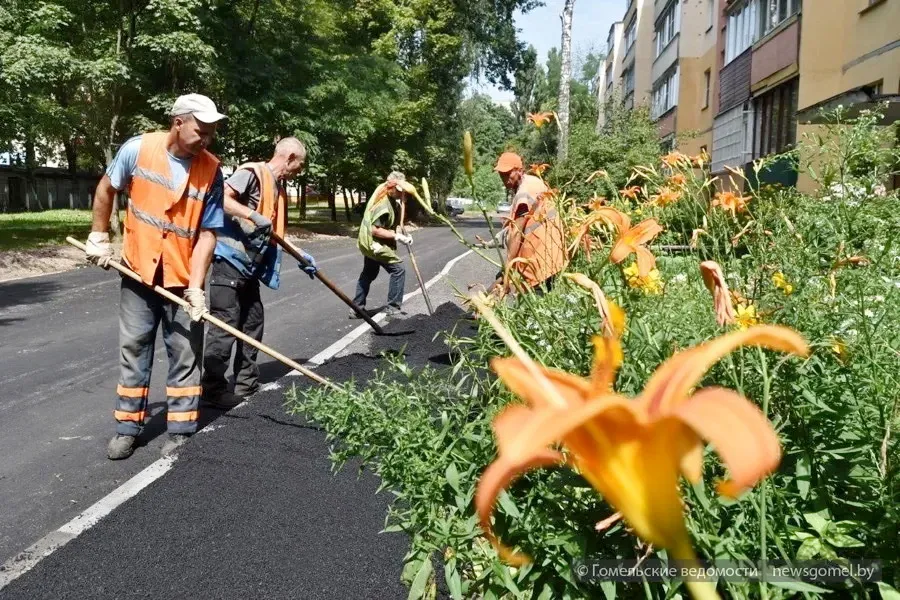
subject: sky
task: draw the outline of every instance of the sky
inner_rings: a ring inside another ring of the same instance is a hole
[[[627,0],[576,0],[573,18],[573,57],[583,56],[592,50],[603,50],[609,30],[612,23],[622,18],[625,12]],[[540,61],[545,63],[547,54],[551,48],[561,46],[561,24],[560,17],[565,0],[545,0],[545,6],[536,9],[525,15],[516,14],[516,24],[519,30],[519,39],[536,47]],[[507,102],[513,99],[512,93],[500,90],[486,83],[471,83],[471,89],[488,94],[497,102]]]

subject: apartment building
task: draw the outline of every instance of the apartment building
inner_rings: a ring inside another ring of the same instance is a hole
[[[705,148],[711,155],[713,173],[723,174],[726,166],[745,169],[754,159],[790,149],[809,125],[820,107],[843,105],[871,106],[874,101],[892,100],[889,122],[900,118],[900,0],[652,0],[630,0],[623,22],[622,73],[617,77],[614,70],[607,73],[606,87],[613,88],[621,82],[626,107],[648,103],[662,139],[692,155]],[[775,165],[764,174],[765,180],[795,186],[798,175],[787,163]]]
[[[600,107],[597,128],[602,128],[606,121],[605,110],[609,103],[622,99],[622,92],[621,81],[623,61],[622,60],[624,23],[618,20],[610,28],[606,42],[607,56],[601,68],[598,83],[599,105]]]
[[[682,151],[696,153],[711,146],[713,115],[712,93],[716,72],[716,36],[715,25],[717,0],[654,0],[654,31],[653,46],[654,58],[651,69],[651,116],[656,119],[661,139],[670,147],[678,146]]]
[[[626,108],[649,104],[651,93],[651,70],[653,62],[654,25],[655,5],[654,0],[629,0],[627,9],[623,19],[622,64],[621,82],[623,103]]]

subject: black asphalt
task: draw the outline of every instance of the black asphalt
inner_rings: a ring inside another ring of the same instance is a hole
[[[68,557],[64,588],[83,592],[48,596],[20,595],[10,597],[131,597],[159,596],[161,589],[147,593],[136,582],[141,574],[169,564],[169,595],[202,591],[203,578],[225,578],[217,564],[227,565],[228,577],[259,582],[258,593],[246,588],[253,597],[318,597],[311,592],[293,596],[277,583],[290,571],[293,590],[335,590],[321,578],[323,564],[343,576],[351,597],[394,597],[388,590],[369,589],[375,569],[369,557],[406,548],[401,536],[377,536],[388,499],[372,495],[378,483],[368,475],[359,480],[348,470],[332,479],[323,435],[285,416],[280,389],[253,401],[249,416],[227,415],[214,424],[228,424],[229,435],[200,434],[172,471],[139,495],[163,507],[167,522],[156,528],[149,515],[127,503],[69,546],[98,543],[103,547],[79,554],[85,562],[104,562],[101,556],[132,556],[118,582],[111,572],[92,580],[67,545],[1,593],[4,598]],[[117,277],[95,268],[0,284],[0,543],[1,563],[75,516],[159,457],[162,425],[158,420],[147,427],[146,444],[128,461],[112,462],[105,459],[105,445],[113,430],[111,413],[117,374]],[[264,293],[268,326],[264,341],[301,363],[361,323],[347,319],[348,309],[323,286],[286,264],[281,291]],[[326,273],[351,296],[361,262],[352,239],[330,239],[306,244]],[[448,230],[432,228],[416,232],[415,252],[426,281],[464,250]],[[269,523],[278,540],[295,540],[269,562],[264,550],[253,544],[258,537],[245,516],[256,511],[255,523]],[[166,354],[159,343],[150,400],[154,414],[159,413]],[[289,369],[261,354],[263,382],[277,381]],[[203,550],[186,540],[205,533],[219,533],[222,544]],[[119,537],[95,538],[103,524],[125,523]],[[369,303],[386,298],[386,277],[374,283]],[[238,470],[247,478],[234,488],[224,486]],[[301,560],[295,550],[311,540],[318,542]],[[377,574],[380,582],[399,583],[399,573]],[[178,589],[180,576],[202,587]],[[410,268],[407,292],[418,285]],[[363,536],[367,543],[350,545],[350,538]],[[343,506],[325,499],[347,497]],[[467,228],[466,234],[483,233],[478,226]],[[206,422],[222,413],[205,411]],[[181,482],[168,491],[162,481]],[[148,543],[147,532],[158,532],[158,537]],[[198,513],[218,517],[199,521]]]
[[[402,561],[409,547],[409,539],[401,533],[380,533],[391,496],[387,490],[377,494],[378,479],[352,462],[333,474],[325,433],[311,423],[285,413],[283,396],[288,386],[307,387],[310,380],[292,377],[281,380],[282,388],[257,395],[248,404],[225,414],[212,430],[197,436],[181,450],[174,469],[0,592],[0,599],[131,598],[193,597],[200,598],[339,598],[380,599],[405,598],[409,592],[401,582]],[[436,333],[453,328],[463,313],[450,303],[440,307],[432,319],[419,314],[387,325],[388,331],[415,330],[411,335],[378,338],[366,354],[354,354],[331,361],[316,371],[337,382],[352,378],[362,386],[383,353],[404,353],[410,365],[440,364],[445,347]]]

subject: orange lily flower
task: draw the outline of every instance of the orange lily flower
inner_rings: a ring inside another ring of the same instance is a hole
[[[506,386],[526,403],[508,405],[493,421],[500,456],[483,473],[474,498],[481,526],[504,560],[518,566],[531,559],[504,546],[493,532],[490,518],[498,495],[523,473],[540,466],[571,464],[615,508],[643,541],[666,549],[675,560],[696,560],[684,518],[684,506],[679,493],[680,475],[695,483],[702,477],[703,440],[710,441],[730,472],[730,479],[718,484],[719,493],[734,499],[777,468],[782,454],[777,434],[760,409],[735,391],[714,386],[691,393],[710,367],[723,357],[741,346],[756,346],[802,355],[809,353],[807,344],[796,332],[780,326],[764,326],[733,332],[673,355],[657,369],[638,398],[630,399],[612,392],[612,385],[623,356],[618,339],[596,336],[594,368],[588,379],[540,366],[530,359],[487,306],[475,304],[512,350],[516,357],[494,359],[490,364]],[[694,597],[717,598],[713,584],[687,582]],[[566,456],[554,448],[559,443],[569,452]]]
[[[687,181],[685,175],[681,173],[677,173],[670,176],[668,180],[670,184],[681,187],[685,185]]]
[[[628,219],[623,223],[624,227],[620,227],[619,236],[610,254],[610,261],[617,264],[629,257],[632,253],[636,254],[639,276],[646,277],[655,266],[656,262],[655,257],[645,246],[664,230],[654,218],[648,219],[633,227],[630,226],[630,219]]]
[[[600,196],[594,196],[588,204],[587,206],[591,211],[595,211],[600,209],[606,206],[607,198]]]
[[[553,112],[542,112],[538,113],[527,113],[527,121],[528,121],[534,124],[536,128],[540,129],[547,123],[551,121],[554,117]]]
[[[651,201],[659,207],[663,207],[677,201],[681,198],[682,194],[681,192],[667,187],[663,187],[658,194],[652,197]]]
[[[583,274],[579,273],[565,273],[563,276],[577,285],[589,291],[593,296],[597,309],[601,316],[602,324],[606,336],[611,337],[621,337],[625,330],[625,314],[623,310],[613,302],[608,300],[604,293],[597,283],[593,281]]]
[[[701,150],[700,154],[690,158],[691,162],[694,167],[702,169],[704,165],[710,163],[710,156],[705,150]]]
[[[731,324],[735,322],[735,311],[727,283],[720,265],[714,261],[705,261],[700,263],[700,268],[704,283],[707,288],[713,296],[716,319],[718,325],[723,326],[727,324]]]
[[[631,186],[619,191],[623,197],[636,200],[641,191],[641,186]]]
[[[711,204],[712,207],[720,207],[724,210],[730,211],[733,214],[745,212],[747,208],[747,203],[751,197],[743,197],[729,191],[725,192],[717,192]]]
[[[545,162],[540,164],[534,164],[530,165],[530,170],[532,174],[538,177],[542,177],[543,173],[551,166]]]
[[[673,151],[660,158],[665,165],[671,167],[675,166],[681,162],[690,160],[686,155],[682,153],[677,151]]]
[[[628,216],[614,208],[607,206],[592,207],[592,212],[579,224],[571,229],[571,233],[573,240],[568,252],[572,254],[582,239],[588,232],[593,225],[600,222],[614,226],[617,230],[621,231],[628,228],[630,221]]]

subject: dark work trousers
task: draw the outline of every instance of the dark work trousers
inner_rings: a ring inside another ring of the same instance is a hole
[[[122,277],[119,317],[120,371],[115,414],[117,434],[135,436],[140,435],[146,415],[156,335],[160,325],[168,357],[167,398],[167,431],[173,434],[190,434],[196,432],[198,425],[200,394],[200,362],[203,340],[203,324],[192,322],[186,310],[168,301],[143,285],[126,277]],[[182,296],[184,288],[167,288],[174,294]]]
[[[216,256],[210,274],[210,313],[254,339],[261,342],[264,331],[264,309],[261,301],[259,281],[253,277],[245,277],[227,261]],[[215,326],[210,326],[207,333],[203,367],[203,395],[214,400],[227,391],[226,372],[231,361],[232,347],[236,345],[233,372],[235,376],[235,394],[246,397],[259,390],[259,370],[256,362],[258,351]]]
[[[354,303],[361,307],[365,307],[371,284],[377,277],[382,267],[390,276],[388,298],[388,305],[398,309],[401,307],[404,294],[406,272],[402,263],[391,263],[381,262],[364,255],[364,262],[363,269],[359,276]]]

